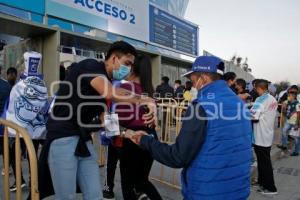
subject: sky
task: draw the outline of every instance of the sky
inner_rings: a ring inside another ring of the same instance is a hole
[[[190,0],[186,13],[185,18],[199,25],[200,31],[200,51],[205,50],[228,61],[235,54],[244,58],[247,57],[250,68],[252,68],[253,74],[256,78],[264,78],[274,82],[285,80],[289,80],[292,84],[300,84],[300,0]]]

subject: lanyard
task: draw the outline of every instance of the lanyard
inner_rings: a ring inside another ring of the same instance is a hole
[[[110,99],[106,99],[107,109],[108,109],[108,113],[111,113],[112,111],[112,100]]]

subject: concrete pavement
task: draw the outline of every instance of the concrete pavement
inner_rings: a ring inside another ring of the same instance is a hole
[[[295,157],[285,156],[278,160],[273,163],[273,164],[275,180],[275,183],[278,190],[279,194],[274,196],[268,197],[266,197],[258,193],[254,190],[253,190],[249,199],[250,200],[266,200],[271,198],[275,200],[300,200],[300,158],[299,156]]]
[[[285,156],[277,160],[273,163],[275,179],[279,194],[272,197],[265,197],[253,190],[249,199],[250,200],[266,200],[271,198],[275,200],[300,200],[300,157],[293,157]],[[170,200],[181,200],[182,198],[180,190],[171,187],[156,181],[151,180],[155,185],[163,197],[163,199]],[[115,190],[116,196],[116,200],[121,200],[122,196],[121,192],[119,172],[117,172],[116,179],[116,186]],[[23,161],[22,164],[24,168],[24,172],[25,180],[28,180],[28,168],[27,161]],[[155,176],[160,170],[160,165],[154,164],[152,171],[152,176]],[[166,169],[165,171],[166,177],[173,173],[170,169]],[[103,181],[104,179],[104,168],[101,168],[101,175]],[[2,177],[0,181],[1,194],[2,194],[3,182],[2,184]],[[28,191],[25,187],[24,192],[24,199]],[[0,164],[0,169],[2,169],[2,161]],[[11,176],[11,183],[13,182],[13,178]],[[80,194],[77,199],[81,199]],[[0,199],[3,199],[2,195],[1,195]],[[14,195],[12,195],[12,199],[14,199]],[[47,199],[53,199],[52,197]]]
[[[265,197],[258,193],[253,189],[249,198],[249,200],[263,200],[271,198],[277,200],[300,200],[300,156],[296,157],[291,157],[284,154],[274,145],[271,152],[273,163],[275,180],[278,190],[279,194],[271,197]],[[151,180],[157,188],[164,199],[169,200],[182,200],[182,198],[180,190],[157,181]],[[180,170],[174,170],[168,167],[164,167],[163,172],[163,176],[165,180],[172,181],[177,185],[180,185]],[[116,200],[123,200],[122,196],[120,184],[120,179],[119,170],[117,169],[116,177],[115,182],[115,188]],[[161,165],[155,162],[152,168],[151,177],[158,178],[161,174]],[[27,160],[23,160],[22,164],[24,176],[26,181],[28,180],[28,167]],[[3,199],[2,192],[3,185],[3,180],[4,179],[0,178],[0,200]],[[275,144],[279,143],[280,137],[279,131],[276,131],[275,138]],[[105,173],[104,168],[100,168],[101,174],[101,179],[103,183],[104,181]],[[28,192],[28,188],[23,188],[24,200]],[[252,169],[252,175],[254,179],[256,173],[256,169],[254,166]],[[0,155],[0,165],[0,169],[2,169],[2,158]],[[11,184],[15,181],[11,175],[11,177]],[[12,193],[11,199],[15,199],[14,197],[14,193]],[[78,195],[78,199],[82,199],[80,195]],[[55,199],[51,197],[47,199]]]

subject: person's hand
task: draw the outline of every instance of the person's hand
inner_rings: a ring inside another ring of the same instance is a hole
[[[152,127],[156,125],[157,119],[157,109],[154,99],[148,98],[152,100],[150,101],[142,104],[148,109],[148,112],[142,116],[143,121],[144,119],[144,124],[150,127]]]
[[[245,93],[244,94],[240,94],[238,95],[242,100],[246,101],[247,99],[250,95],[251,94]]]
[[[295,124],[294,129],[296,132],[299,128],[299,126],[297,125],[296,126]]]
[[[147,135],[147,133],[143,131],[134,131],[136,132],[130,131],[126,131],[125,136],[125,138],[129,139],[134,143],[138,145],[139,145],[142,137],[146,135]]]

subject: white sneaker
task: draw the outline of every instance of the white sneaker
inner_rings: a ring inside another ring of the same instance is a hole
[[[260,194],[268,196],[272,195],[276,195],[279,193],[276,191],[273,192],[266,189],[259,189],[257,190]]]
[[[148,198],[146,194],[141,194],[138,198],[138,200],[148,200]]]
[[[17,190],[17,188],[16,183],[14,184],[10,187],[10,191],[13,192]],[[26,183],[24,182],[22,183],[21,184],[21,189],[25,187],[26,185]]]

